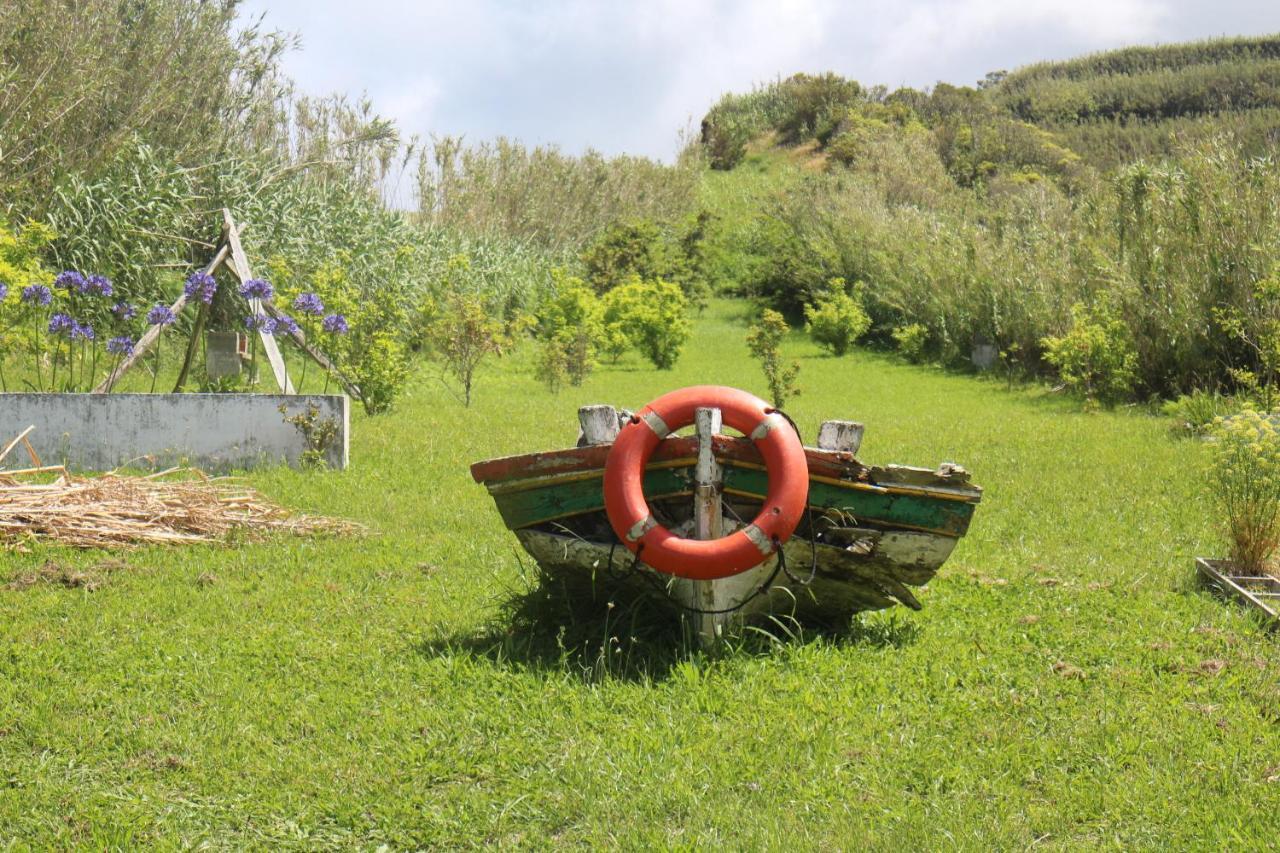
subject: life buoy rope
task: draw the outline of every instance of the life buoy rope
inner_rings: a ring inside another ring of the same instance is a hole
[[[659,571],[688,579],[707,580],[735,575],[761,564],[793,534],[807,506],[808,470],[802,444],[789,419],[763,401],[747,392],[723,386],[694,386],[665,394],[636,413],[621,431],[607,456],[604,479],[605,509],[618,539],[634,554],[643,549],[646,564]],[[655,449],[669,433],[693,423],[697,407],[719,407],[725,424],[752,439],[765,461],[769,484],[760,513],[747,526],[716,540],[691,540],[675,536],[655,519],[643,494],[643,473]]]

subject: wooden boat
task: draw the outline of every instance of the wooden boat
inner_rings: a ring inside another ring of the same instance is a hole
[[[847,619],[853,612],[891,607],[897,602],[917,610],[922,606],[910,588],[928,583],[967,530],[982,493],[963,468],[946,462],[935,470],[894,465],[869,467],[855,458],[863,428],[854,422],[828,421],[822,425],[817,447],[804,447],[809,479],[808,512],[779,555],[746,572],[715,581],[693,581],[650,570],[620,543],[606,515],[602,478],[612,442],[631,414],[608,406],[589,406],[579,411],[581,430],[576,448],[480,461],[471,467],[473,478],[489,490],[506,525],[545,574],[585,595],[608,597],[625,587],[646,590],[697,615],[705,632],[719,633],[730,620],[771,614],[828,620]],[[694,537],[700,445],[715,460],[720,535],[728,534],[752,519],[759,510],[769,481],[760,455],[751,439],[708,433],[700,427],[697,435],[672,435],[660,443],[644,472],[644,492],[654,516],[677,536]]]

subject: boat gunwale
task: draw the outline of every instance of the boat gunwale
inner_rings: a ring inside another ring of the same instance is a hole
[[[470,467],[473,478],[495,496],[602,477],[610,445],[592,445],[583,447],[496,458],[475,463]],[[981,502],[982,488],[966,481],[956,484],[903,482],[894,472],[900,471],[942,479],[937,473],[926,468],[895,465],[879,468],[865,466],[847,452],[804,447],[810,481],[885,494],[911,495],[974,504]],[[680,437],[665,441],[658,447],[647,470],[659,470],[692,466],[696,460],[696,437]],[[754,444],[748,439],[716,435],[713,452],[725,466],[766,471],[764,464],[740,457],[755,452]],[[549,460],[562,464],[564,468],[546,473],[525,473]]]

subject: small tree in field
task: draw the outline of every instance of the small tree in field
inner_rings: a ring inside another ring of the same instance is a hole
[[[692,330],[692,324],[688,317],[689,302],[678,285],[658,279],[646,281],[633,277],[609,292],[605,298],[605,323],[607,332],[613,322],[617,322],[625,340],[635,347],[660,370],[672,369]]]
[[[464,405],[470,406],[475,370],[487,355],[500,355],[507,341],[506,329],[477,295],[456,293],[449,297],[444,310],[434,326],[432,335],[434,347],[447,371],[457,379],[463,388]]]
[[[747,336],[747,344],[753,355],[761,362],[775,407],[782,408],[787,398],[801,393],[795,383],[800,367],[799,362],[793,361],[788,365],[784,365],[780,351],[781,343],[790,328],[782,314],[767,308],[756,324],[751,327]]]
[[[808,330],[813,340],[836,356],[841,356],[848,352],[856,340],[870,328],[870,319],[863,307],[861,297],[861,284],[857,285],[853,296],[846,292],[844,280],[837,277],[831,281],[831,292],[817,301],[816,305],[806,305],[804,311]]]

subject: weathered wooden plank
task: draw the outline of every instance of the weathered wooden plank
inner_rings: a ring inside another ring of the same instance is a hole
[[[830,420],[822,423],[819,430],[817,444],[820,449],[846,452],[854,455],[858,452],[864,433],[864,425],[859,422],[839,420]]]
[[[713,452],[714,437],[722,430],[722,411],[717,407],[700,407],[695,410],[695,433],[697,441],[697,458],[694,475],[694,538],[701,540],[718,539],[722,534],[722,513],[721,490],[723,483],[723,472]],[[706,611],[720,611],[732,605],[726,596],[731,585],[714,580],[701,580],[682,585],[676,594],[687,589],[695,609]],[[731,619],[728,613],[706,612],[693,614],[693,622],[699,642],[704,647],[711,647],[716,643]]]
[[[861,464],[850,453],[805,447],[805,455],[810,475],[845,481],[859,481],[888,486],[923,486],[931,489],[950,490],[959,498],[976,501],[981,497],[981,489],[968,483],[967,473],[953,467],[945,472],[905,466],[868,467]],[[611,446],[606,444],[498,458],[474,463],[471,467],[473,480],[490,486],[519,480],[603,469]],[[746,439],[720,435],[713,440],[714,453],[718,459],[763,467],[763,459],[753,443]],[[651,461],[658,463],[677,459],[696,458],[697,440],[693,437],[674,437],[663,441],[655,451]]]
[[[229,210],[224,208],[223,213],[230,253],[231,269],[242,284],[254,278],[240,240],[238,227],[232,218]],[[272,334],[261,328],[258,332],[261,345],[271,367],[276,383],[283,393],[291,395],[296,393],[287,372],[286,364]],[[250,308],[256,315],[264,312],[262,300],[250,299]]]
[[[610,445],[617,437],[620,431],[619,413],[615,407],[608,405],[589,405],[578,408],[580,431],[578,447],[593,445]]]
[[[853,517],[858,523],[913,528],[955,537],[966,532],[974,511],[974,502],[938,498],[924,490],[896,492],[867,484],[810,481],[809,504],[816,509],[838,509]],[[491,493],[508,528],[515,529],[584,513],[601,511],[604,507],[602,471],[589,471],[582,474],[548,478],[527,488],[508,491],[502,486],[491,488]],[[645,494],[651,498],[692,494],[693,459],[687,465],[674,468],[649,468],[645,478]],[[764,471],[742,467],[723,459],[725,493],[762,501],[767,490],[767,476]]]
[[[297,344],[300,349],[323,369],[333,374],[350,397],[358,401],[364,401],[359,387],[323,354],[319,349],[312,346],[307,340],[305,334],[301,329],[288,332],[290,338]],[[264,307],[269,314],[276,318],[282,317],[285,313],[272,303],[267,303]]]
[[[783,548],[795,576],[807,579],[811,563],[816,553],[817,569],[809,586],[794,584],[785,574],[779,573],[768,593],[751,599],[733,618],[737,619],[765,615],[843,619],[857,611],[882,609],[900,602],[919,610],[920,603],[889,564],[868,563],[833,547],[793,538]],[[660,597],[657,589],[666,588],[672,593],[680,583],[641,564],[635,571],[648,574],[648,582],[632,573],[633,556],[625,548],[539,530],[520,530],[516,534],[525,549],[544,571],[571,586],[575,595],[598,597],[616,594],[621,588],[631,588]],[[728,603],[733,604],[750,596],[773,572],[774,559],[730,579],[733,587]]]
[[[1273,578],[1251,578],[1232,576],[1228,571],[1230,564],[1225,561],[1196,558],[1197,569],[1202,576],[1225,594],[1257,609],[1270,618],[1272,629],[1280,627],[1280,610],[1265,601],[1256,593],[1246,588],[1245,583],[1253,580],[1275,582]]]

